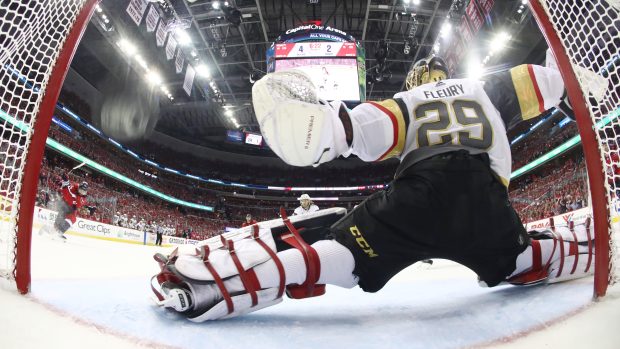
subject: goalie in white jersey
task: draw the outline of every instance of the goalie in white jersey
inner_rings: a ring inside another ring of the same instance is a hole
[[[587,227],[528,234],[509,201],[507,188],[511,171],[511,156],[506,130],[519,121],[535,117],[564,101],[564,86],[558,70],[532,65],[523,65],[489,76],[485,81],[449,78],[442,60],[434,57],[416,63],[407,78],[408,91],[399,93],[389,100],[364,103],[350,110],[341,102],[320,102],[311,81],[303,72],[290,71],[268,74],[253,86],[254,105],[263,136],[276,154],[289,164],[299,166],[318,165],[340,156],[356,155],[367,162],[396,157],[402,160],[394,179],[387,190],[374,194],[348,214],[333,209],[261,223],[208,243],[195,255],[156,256],[162,267],[154,288],[161,305],[174,308],[196,322],[238,315],[278,303],[285,286],[290,297],[299,298],[321,295],[326,283],[346,287],[359,286],[367,292],[377,292],[397,273],[413,263],[432,258],[450,259],[466,266],[477,273],[481,282],[490,287],[505,282],[520,285],[582,277],[592,273],[593,248]]]

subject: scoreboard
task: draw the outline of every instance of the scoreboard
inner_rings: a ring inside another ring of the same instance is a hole
[[[278,37],[266,53],[266,72],[269,73],[291,69],[304,71],[310,78],[315,86],[319,97],[327,101],[338,100],[355,103],[365,100],[366,90],[366,80],[365,53],[363,47],[351,36],[342,31],[332,27],[311,24],[289,29]]]
[[[357,55],[355,43],[351,42],[299,42],[297,43],[283,43],[275,45],[275,58],[296,58],[319,57],[350,57],[354,58]]]

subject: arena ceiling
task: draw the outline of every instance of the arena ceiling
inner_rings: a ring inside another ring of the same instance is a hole
[[[139,28],[126,13],[128,1],[103,0],[101,4],[103,11],[94,15],[93,22],[99,23],[88,30],[73,65],[75,70],[96,86],[109,75],[126,76],[132,68],[119,55],[118,39],[127,37],[136,42],[142,55],[161,70],[163,83],[174,100],[160,96],[161,112],[155,130],[193,143],[229,151],[250,152],[265,152],[255,149],[240,148],[224,143],[225,131],[231,129],[258,130],[251,104],[251,81],[266,72],[266,51],[278,37],[289,29],[312,23],[337,28],[354,37],[366,51],[367,87],[366,99],[371,100],[389,98],[404,89],[404,78],[413,62],[430,54],[445,22],[450,21],[456,31],[469,0],[304,0],[238,0],[220,1],[219,9],[213,7],[215,1],[195,0],[155,0],[167,20],[185,25],[192,43],[180,48],[188,61],[203,62],[210,70],[210,78],[197,78],[191,97],[183,90],[184,74],[176,73],[174,60],[167,59],[163,47],[157,47],[153,33],[146,30],[143,23]],[[543,61],[545,44],[528,11],[517,12],[523,0],[502,1],[496,0],[472,46],[466,49],[484,57],[486,48],[495,33],[509,27],[512,37],[507,48],[486,67],[489,71],[502,69],[522,62],[537,63]],[[465,76],[467,67],[464,61],[456,65],[456,76]],[[102,23],[101,12],[111,20],[107,27]],[[385,54],[384,64],[376,59]]]

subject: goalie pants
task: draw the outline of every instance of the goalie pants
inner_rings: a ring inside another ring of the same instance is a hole
[[[494,286],[501,282],[515,269],[516,258],[529,244],[529,238],[518,216],[509,201],[507,189],[490,169],[488,154],[472,155],[465,151],[458,151],[439,155],[400,169],[400,174],[387,189],[371,196],[330,228],[336,239],[353,253],[355,260],[354,274],[359,277],[359,285],[365,292],[377,292],[396,274],[413,263],[430,258],[440,258],[452,260],[473,270],[488,286]]]

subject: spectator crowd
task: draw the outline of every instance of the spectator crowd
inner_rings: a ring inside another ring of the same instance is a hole
[[[74,181],[86,180],[90,184],[89,201],[98,208],[85,218],[138,230],[200,240],[222,233],[228,227],[240,227],[248,214],[258,221],[276,218],[282,205],[290,211],[298,204],[290,199],[299,192],[279,192],[280,200],[265,200],[253,197],[256,191],[223,187],[179,176],[145,164],[69,117],[61,115],[62,120],[74,127],[70,132],[53,124],[48,136],[64,145],[125,176],[166,194],[191,202],[216,207],[214,212],[203,211],[169,203],[85,167],[70,174]],[[209,178],[220,178],[228,181],[279,186],[288,184],[314,186],[350,186],[369,184],[388,183],[395,169],[395,163],[375,164],[353,170],[344,168],[298,169],[285,170],[261,166],[239,166],[219,160],[206,161],[148,142],[142,142],[136,152],[168,167]],[[587,206],[588,194],[586,170],[581,149],[577,147],[550,162],[512,181],[510,189],[511,201],[525,223]],[[513,168],[520,168],[578,133],[573,123],[559,129],[555,122],[530,134],[526,140],[519,142],[513,147]],[[47,148],[40,176],[40,185],[37,200],[40,205],[53,208],[61,174],[69,172],[77,163]],[[65,93],[63,103],[83,113],[89,113],[91,109],[74,95]],[[353,190],[349,192],[325,192],[320,195],[358,196],[358,200],[348,201],[345,206],[351,208],[370,194]],[[11,137],[3,134],[0,156],[10,147],[19,147],[11,142]],[[320,208],[342,205],[342,202],[320,202]],[[618,155],[612,151],[605,161],[618,163]],[[10,181],[3,181],[0,188],[6,192]],[[239,190],[241,197],[228,195],[232,190]],[[15,177],[3,167],[3,176]]]

